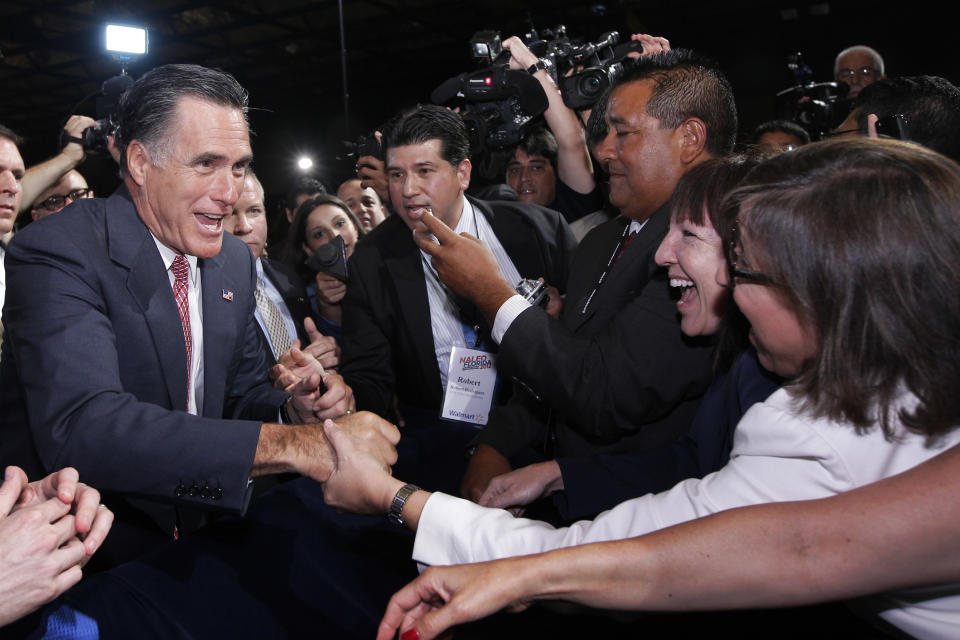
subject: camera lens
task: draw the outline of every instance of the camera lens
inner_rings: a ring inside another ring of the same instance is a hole
[[[579,83],[579,90],[581,94],[587,97],[593,97],[599,94],[602,90],[602,84],[599,78],[593,74],[586,74]]]

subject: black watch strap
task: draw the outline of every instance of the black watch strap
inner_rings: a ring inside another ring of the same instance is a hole
[[[546,58],[541,58],[534,64],[529,67],[527,71],[531,76],[540,70],[548,70],[552,64],[550,60]]]

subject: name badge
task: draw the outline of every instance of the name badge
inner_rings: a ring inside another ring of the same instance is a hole
[[[487,423],[493,399],[497,376],[494,364],[494,356],[488,352],[458,346],[454,346],[450,356],[447,375],[447,382],[441,414],[441,418],[483,425]]]

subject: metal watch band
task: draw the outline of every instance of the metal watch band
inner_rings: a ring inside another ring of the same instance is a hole
[[[410,495],[421,488],[411,483],[407,483],[399,489],[393,498],[388,515],[388,519],[392,523],[402,526],[405,522],[402,518],[402,511],[405,504]]]

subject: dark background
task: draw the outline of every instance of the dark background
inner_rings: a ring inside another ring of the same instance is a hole
[[[128,67],[134,77],[161,63],[188,62],[221,68],[234,74],[251,93],[251,120],[257,171],[271,197],[284,191],[299,153],[311,154],[316,164],[313,173],[331,189],[346,176],[349,164],[339,163],[340,143],[373,129],[399,108],[428,100],[431,90],[448,77],[477,68],[469,57],[468,40],[477,29],[500,29],[504,37],[563,23],[571,36],[593,39],[611,29],[667,36],[673,45],[697,49],[718,59],[733,85],[739,108],[742,139],[759,123],[773,117],[773,94],[793,84],[785,63],[787,53],[800,50],[819,81],[831,79],[834,55],[851,44],[873,45],[885,58],[888,75],[934,74],[957,81],[954,47],[958,39],[950,20],[925,1],[892,5],[874,2],[811,3],[755,1],[615,1],[596,3],[556,0],[465,2],[449,0],[343,0],[349,92],[349,131],[345,120],[338,2],[295,0],[216,2],[165,0],[134,2],[77,1],[21,2],[0,1],[0,121],[28,138],[22,150],[28,166],[55,154],[58,126],[72,111],[94,116],[94,100],[73,111],[73,106],[98,90],[103,81],[119,72],[119,64],[102,51],[103,25],[109,21],[149,28],[149,54]],[[88,158],[80,168],[101,196],[116,187],[115,168],[106,159]]]

